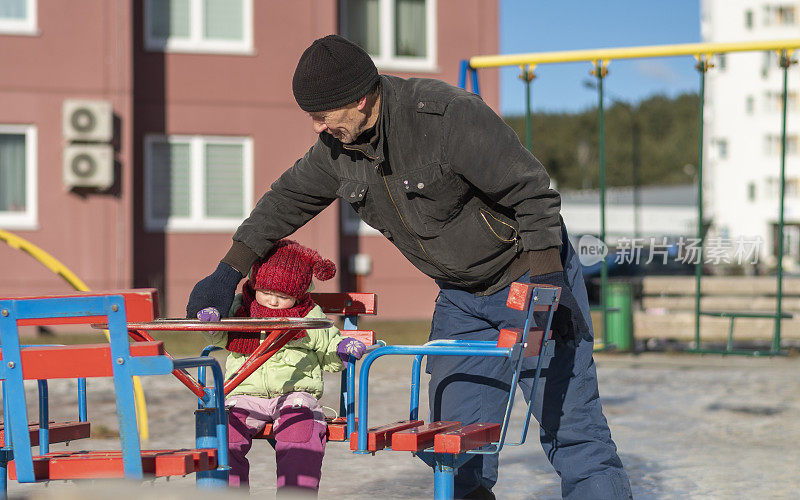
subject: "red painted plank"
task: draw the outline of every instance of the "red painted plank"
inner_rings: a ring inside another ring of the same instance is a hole
[[[540,328],[534,328],[530,330],[526,340],[526,346],[524,352],[524,357],[538,356],[541,348],[542,338],[544,334],[544,330]],[[506,329],[501,329],[498,338],[497,347],[509,348],[522,341],[522,328],[508,328]],[[548,333],[548,339],[551,337]]]
[[[558,290],[557,298],[560,298],[560,288],[550,285],[515,282],[510,285],[509,295],[507,299],[507,307],[514,309],[523,311],[528,309],[534,288],[538,288],[542,289],[546,288]],[[545,306],[535,305],[535,311],[545,311],[549,309],[549,306]]]
[[[211,470],[217,468],[216,452],[217,452],[216,448],[205,448],[203,449],[191,449],[169,450],[145,450],[149,453],[164,453],[175,452],[190,453],[193,457],[195,471]]]
[[[394,433],[391,438],[391,447],[393,451],[420,451],[433,446],[435,435],[441,432],[445,432],[460,427],[462,423],[451,421],[437,421],[418,427],[397,432]]]
[[[340,417],[333,420],[329,420],[327,423],[327,440],[330,441],[342,442],[347,440],[346,418]],[[273,428],[273,423],[267,423],[262,431],[252,437],[255,439],[274,439]]]
[[[39,480],[112,478],[124,478],[122,452],[118,450],[102,451],[55,452],[33,458],[35,478]],[[184,475],[201,470],[208,470],[216,467],[216,452],[211,449],[184,449],[180,450],[145,450],[141,451],[143,474],[158,477]],[[10,461],[8,470],[10,479],[16,479],[15,463]]]
[[[419,420],[403,420],[380,426],[369,428],[367,432],[367,451],[378,451],[385,448],[387,444],[391,442],[392,436],[396,432],[424,425],[424,422]],[[350,436],[350,450],[358,450],[358,432],[353,432]]]
[[[499,441],[501,429],[501,424],[493,423],[474,423],[452,431],[436,434],[434,441],[434,451],[438,453],[450,453],[457,454],[470,450],[479,448],[492,442]]]
[[[90,437],[90,422],[68,421],[70,422],[49,422],[49,443],[60,443]],[[32,446],[38,446],[39,442],[39,422],[29,423],[29,433]],[[0,441],[4,442],[5,437],[4,424],[0,422]]]
[[[319,305],[326,314],[357,315],[375,315],[377,312],[377,296],[373,293],[311,293],[312,300]]]
[[[363,342],[365,345],[370,346],[375,344],[375,332],[372,330],[340,330],[340,334],[345,337],[349,337],[357,339]]]
[[[114,291],[94,292],[75,292],[60,294],[19,297],[4,297],[0,299],[13,299],[17,300],[47,298],[86,297],[117,295],[122,295],[125,302],[127,322],[144,322],[151,321],[159,316],[158,307],[158,289],[150,288]],[[18,325],[23,326],[75,324],[104,323],[108,321],[105,316],[93,316],[91,317],[51,318],[36,318],[19,320]]]
[[[86,344],[82,345],[52,346],[22,346],[21,355],[23,379],[47,379],[89,377],[107,377],[113,375],[110,348],[110,344]],[[130,344],[130,351],[132,356],[153,356],[166,354],[161,340],[151,342],[135,342]],[[0,350],[0,359],[2,359],[2,350]]]
[[[509,294],[507,300],[507,307],[522,311],[527,309],[530,301],[532,290],[532,285],[519,282],[513,282],[510,286]]]
[[[346,417],[340,417],[328,422],[327,428],[327,437],[328,441],[342,442],[347,440],[347,424]],[[356,420],[356,426],[357,424],[357,418]]]

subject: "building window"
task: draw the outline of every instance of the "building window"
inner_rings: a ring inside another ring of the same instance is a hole
[[[761,75],[763,79],[766,79],[769,75],[770,70],[778,66],[778,58],[775,52],[771,51],[764,51],[762,54],[762,58]]]
[[[436,71],[436,0],[340,0],[340,33],[364,48],[372,57],[378,67],[383,70],[418,71]]]
[[[771,134],[766,136],[765,137],[765,154],[772,155],[780,155],[781,151],[781,136]],[[786,134],[786,156],[798,154],[798,136],[795,134]]]
[[[781,112],[783,104],[783,96],[782,91],[765,91],[764,96],[764,106],[766,112]],[[787,111],[793,111],[797,109],[799,100],[797,91],[790,90],[787,94]]]
[[[7,229],[37,229],[37,129],[30,125],[0,125],[0,227]]]
[[[151,51],[246,54],[253,53],[253,0],[145,0],[145,48]]]
[[[184,136],[148,136],[145,140],[145,218],[146,228],[151,231],[230,231],[236,228],[249,213],[252,206],[253,173],[252,142],[251,138],[235,137]]]
[[[2,0],[0,3],[0,34],[10,34],[33,35],[38,34],[37,27],[37,0]]]
[[[717,149],[718,157],[720,159],[727,159],[728,155],[728,143],[726,139],[716,139],[715,141]]]
[[[718,54],[718,69],[723,72],[726,68],[726,54]]]
[[[747,187],[748,191],[748,199],[750,202],[754,202],[756,198],[756,191],[757,187],[755,182],[750,182]]]
[[[751,94],[746,97],[746,113],[752,115],[754,111],[755,104],[754,102],[754,98]]]
[[[773,25],[794,26],[796,23],[795,6],[791,5],[787,5],[764,5],[764,24],[767,26]]]
[[[745,11],[745,27],[748,29],[752,29],[753,25],[753,11],[749,9]]]

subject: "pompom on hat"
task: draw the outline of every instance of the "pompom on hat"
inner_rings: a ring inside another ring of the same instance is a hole
[[[336,266],[331,260],[325,259],[316,251],[289,239],[284,239],[277,242],[264,259],[259,260],[253,265],[250,275],[250,282],[255,290],[270,290],[286,294],[302,302],[308,295],[313,276],[322,281],[329,280],[335,276]]]

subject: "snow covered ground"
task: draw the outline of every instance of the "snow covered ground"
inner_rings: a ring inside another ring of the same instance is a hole
[[[635,498],[646,499],[701,498],[800,498],[800,358],[756,358],[655,354],[629,355],[598,354],[596,358],[600,380],[600,391],[606,416],[631,480]],[[343,443],[332,443],[327,447],[320,499],[433,498],[433,471],[406,452],[380,452],[373,456],[354,456]],[[9,480],[11,498],[112,498],[119,500],[138,498],[242,498],[233,492],[207,494],[193,490],[193,476],[129,487],[99,482],[66,483],[55,482],[48,485],[22,485]],[[147,398],[151,436],[146,448],[193,447],[193,395],[170,376],[142,379]],[[500,458],[500,478],[495,490],[499,499],[560,499],[559,481],[539,446],[535,429],[524,446],[504,449]],[[370,424],[390,422],[407,416],[410,362],[407,358],[383,357],[372,366]],[[265,441],[257,441],[250,453],[252,496],[271,498],[274,493],[274,453]],[[113,393],[109,380],[89,380],[89,416],[95,429],[116,429]],[[76,391],[72,381],[51,381],[52,418],[74,418],[76,410],[68,406]],[[103,439],[71,443],[70,449],[118,447],[116,440]],[[323,403],[336,407],[338,375],[331,376]],[[515,418],[519,423],[525,405],[515,405]],[[63,449],[63,445],[53,445],[52,450]]]

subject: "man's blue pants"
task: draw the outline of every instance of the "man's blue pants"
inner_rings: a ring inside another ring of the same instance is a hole
[[[540,440],[546,455],[561,478],[563,498],[572,499],[614,499],[631,497],[629,480],[619,457],[600,403],[593,354],[592,331],[589,325],[589,332],[572,341],[557,344],[551,356],[546,353],[534,405],[534,415],[540,424]],[[502,422],[514,369],[508,361],[499,358],[438,356],[429,358],[427,370],[431,375],[429,398],[432,421],[445,420],[461,421],[466,424],[478,422]],[[480,296],[440,283],[432,324],[431,339],[496,340],[501,328],[524,326],[524,313],[506,307],[508,288],[488,296]],[[455,497],[460,498],[481,486],[490,490],[497,481],[498,455],[477,455],[458,469],[455,480]],[[577,256],[563,230],[561,258],[568,281],[588,326],[591,322],[587,295]],[[533,376],[538,358],[525,358],[519,384],[527,402],[532,386]],[[529,282],[527,274],[517,281]]]

